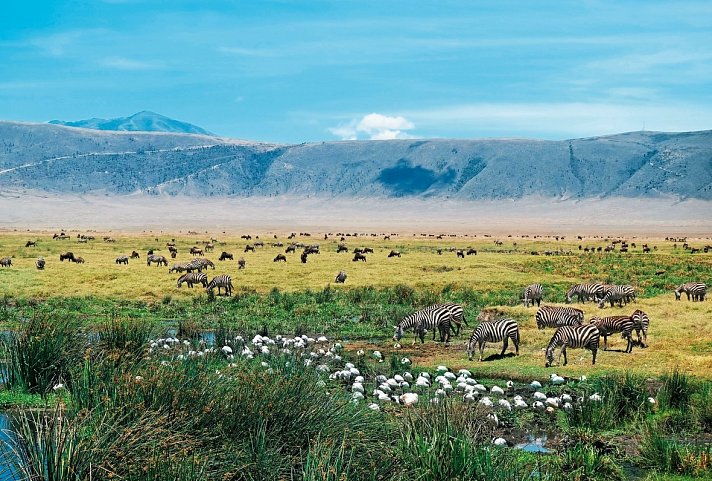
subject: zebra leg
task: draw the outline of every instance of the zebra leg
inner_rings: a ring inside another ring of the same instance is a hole
[[[647,342],[647,332],[644,328],[642,331],[643,337],[643,342],[641,345],[641,347],[647,348],[648,347]]]
[[[518,332],[512,339],[513,342],[515,346],[515,355],[518,356],[519,354],[519,339]]]
[[[479,344],[479,362],[482,362],[483,360],[483,353],[486,342],[482,342],[482,340]]]
[[[500,358],[503,358],[505,353],[508,346],[508,337],[505,337],[503,341],[503,346],[502,350],[500,354]]]
[[[607,335],[603,335],[604,341],[604,351],[607,350],[608,345],[607,344]]]
[[[564,362],[563,366],[565,366],[567,365],[567,361],[566,344],[563,344],[560,350],[557,362],[559,365],[560,363],[562,353],[564,358]]]
[[[592,365],[595,365],[597,352],[597,349],[592,349]]]

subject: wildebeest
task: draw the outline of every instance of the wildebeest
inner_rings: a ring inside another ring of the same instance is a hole
[[[305,247],[305,252],[308,254],[320,254],[319,245],[313,244],[315,245],[310,245]]]
[[[45,260],[43,257],[39,257],[36,261],[36,268],[39,270],[43,270],[45,266]]]
[[[477,255],[477,250],[473,248],[469,248],[466,253],[466,255]]]
[[[391,250],[389,254],[388,253],[388,258],[395,257],[401,257],[401,253],[399,251]]]
[[[277,254],[277,255],[273,260],[273,262],[280,262],[278,261],[286,262],[287,260],[286,256],[285,255],[280,253],[281,254]]]
[[[12,261],[10,257],[5,257],[0,259],[0,266],[4,267],[8,267],[12,266]]]
[[[138,252],[134,250],[131,254],[131,259],[140,258],[140,256]]]
[[[306,250],[301,254],[300,258],[302,263],[306,263],[308,258],[308,254]]]
[[[78,264],[84,264],[85,262],[84,258],[78,256],[71,260],[74,262]]]
[[[177,248],[174,246],[168,246],[168,248],[169,252],[174,253],[174,252],[177,253]]]
[[[244,250],[244,252],[252,251],[253,252],[255,251],[255,247],[252,245],[247,244]]]
[[[456,252],[456,256],[459,258],[464,258],[464,251],[462,250],[457,250]]]
[[[194,256],[200,255],[201,257],[203,254],[203,250],[196,247],[192,247],[190,250],[190,253]]]
[[[211,243],[207,243],[204,248],[205,252],[212,252],[214,249],[214,245]]]
[[[171,258],[174,259],[177,257],[177,251],[172,251],[170,254]]]
[[[373,249],[368,247],[364,248],[363,247],[362,252],[363,254],[370,253],[374,253]]]
[[[233,254],[223,251],[220,256],[218,260],[220,261],[229,260],[233,260],[234,258]]]
[[[25,245],[25,247],[36,247],[36,241],[27,241]]]
[[[285,249],[285,253],[294,253],[296,250],[296,246],[293,244],[292,244]]]
[[[338,283],[344,283],[347,277],[346,273],[344,271],[340,271],[336,276],[335,278],[335,282]]]
[[[356,253],[353,259],[351,260],[355,262],[357,261],[361,261],[366,262],[366,256],[361,253]]]
[[[246,263],[245,259],[241,257],[238,261],[238,269],[244,269],[246,265]]]
[[[337,253],[348,252],[348,248],[345,245],[341,244],[337,247]]]
[[[74,261],[75,256],[74,255],[72,252],[64,252],[66,253],[61,253],[59,257],[60,261],[62,262],[65,260]]]
[[[117,257],[115,261],[116,264],[121,264],[128,265],[129,261],[129,257],[125,255],[121,255]]]

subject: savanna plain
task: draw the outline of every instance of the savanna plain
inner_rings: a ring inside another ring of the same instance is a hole
[[[622,237],[606,235],[522,236],[431,233],[345,232],[207,232],[66,232],[68,239],[55,240],[51,231],[0,232],[0,258],[9,257],[12,265],[0,268],[0,305],[2,377],[0,396],[8,429],[2,441],[5,467],[0,479],[251,480],[505,480],[712,479],[712,302],[675,299],[674,290],[685,282],[711,283],[712,241],[706,238]],[[523,288],[536,282],[544,287],[543,305],[571,306],[584,310],[586,323],[594,316],[629,315],[638,308],[651,318],[646,343],[635,342],[629,354],[620,333],[608,337],[608,349],[599,348],[595,365],[590,350],[568,349],[568,363],[545,367],[545,351],[555,329],[536,329],[536,307],[522,304]],[[462,305],[466,324],[447,344],[427,334],[422,345],[411,331],[395,342],[394,326],[407,315],[438,302]],[[516,320],[520,335],[519,356],[512,346],[500,357],[501,342],[488,343],[482,362],[468,360],[466,345],[483,309]],[[201,286],[176,286],[181,273],[168,272],[172,264],[192,262],[191,248],[199,248],[215,266],[204,271],[208,278],[229,274],[233,287],[231,296],[211,295]],[[567,290],[576,283],[632,284],[637,298],[621,307],[590,302],[565,304]],[[147,251],[168,257],[168,266],[147,265]],[[65,251],[84,258],[84,264],[59,260]],[[365,262],[354,260],[354,248],[370,248]],[[305,245],[319,244],[319,252],[300,259]],[[140,256],[118,265],[116,258],[134,251]],[[345,283],[334,282],[340,270],[347,274]],[[176,259],[170,258],[168,244],[176,244]],[[218,261],[223,252],[233,254],[233,260]],[[629,243],[628,252],[620,252],[623,238]],[[46,259],[43,270],[36,267],[38,257]],[[340,242],[349,250],[337,254]],[[94,238],[80,243],[80,234]],[[294,253],[284,249],[297,242]]]

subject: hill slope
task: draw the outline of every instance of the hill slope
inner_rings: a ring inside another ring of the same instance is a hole
[[[82,194],[92,193],[121,194],[137,193],[199,196],[272,196],[281,195],[339,197],[398,197],[447,198],[464,200],[520,198],[534,196],[554,198],[660,197],[712,199],[712,131],[681,133],[637,132],[601,137],[560,141],[492,139],[476,140],[409,140],[329,142],[288,145],[243,142],[197,135],[109,132],[67,128],[53,125],[0,122],[0,191],[37,191]]]
[[[69,121],[53,120],[48,123],[52,124],[99,130],[118,131],[139,131],[162,132],[213,135],[202,128],[186,122],[178,121],[150,111],[142,111],[128,117],[109,119],[105,119],[95,118],[77,121]]]

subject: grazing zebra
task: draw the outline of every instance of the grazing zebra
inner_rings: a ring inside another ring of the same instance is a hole
[[[286,256],[285,255],[280,253],[281,254],[277,254],[277,255],[273,260],[273,262],[280,262],[278,261],[286,262],[287,260]]]
[[[444,308],[449,311],[451,318],[451,323],[450,327],[452,328],[454,334],[457,336],[459,335],[463,321],[465,324],[465,326],[470,327],[466,320],[464,316],[464,309],[460,305],[453,303],[445,303],[441,304],[436,304],[424,309],[432,310]],[[435,331],[433,331],[433,341],[435,338]]]
[[[556,347],[561,346],[557,362],[560,362],[562,353],[564,357],[564,366],[567,366],[567,348],[584,348],[592,351],[592,365],[595,365],[596,356],[600,340],[600,332],[596,326],[590,324],[583,326],[568,326],[560,327],[556,330],[549,343],[545,353],[546,362],[545,366],[549,367],[553,364],[554,358],[554,351]]]
[[[533,306],[536,301],[538,307],[540,306],[543,295],[543,288],[541,284],[533,284],[528,286],[524,289],[523,298],[524,304],[528,309],[530,302]]]
[[[246,263],[245,259],[241,257],[238,261],[238,269],[243,269],[246,267]]]
[[[43,257],[39,257],[36,261],[36,268],[39,270],[43,270],[45,266],[45,260]]]
[[[606,288],[604,296],[599,300],[598,307],[601,308],[605,308],[606,301],[610,303],[612,308],[617,301],[619,303],[619,307],[623,307],[623,302],[626,300],[629,293],[627,289],[624,288],[627,286],[615,285],[611,285]]]
[[[213,262],[208,259],[204,258],[197,258],[190,262],[200,270],[209,268],[210,266],[214,271],[215,267],[215,266]]]
[[[233,288],[230,275],[218,275],[213,278],[209,283],[206,288],[209,294],[212,295],[213,293],[213,289],[218,288],[218,295],[219,297],[221,288],[225,289],[225,294],[223,295],[230,296]]]
[[[193,288],[194,284],[201,284],[205,289],[208,285],[207,275],[203,273],[186,273],[179,277],[177,281],[177,287],[180,288],[185,281],[189,288]]]
[[[168,272],[170,273],[177,272],[177,273],[189,271],[190,272],[195,268],[192,263],[181,263],[179,264],[174,264],[170,267]]]
[[[66,253],[61,253],[59,257],[61,262],[62,262],[65,260],[73,261],[74,259],[74,254],[71,252],[64,252]]]
[[[388,258],[395,257],[401,257],[401,253],[399,251],[391,250],[389,254],[388,253]]]
[[[449,342],[452,315],[447,308],[440,306],[439,307],[431,306],[404,317],[397,326],[394,326],[395,332],[393,338],[396,341],[400,340],[406,330],[413,329],[415,335],[413,344],[416,344],[418,337],[424,343],[425,332],[431,330],[437,329],[440,334],[440,342]]]
[[[164,266],[168,266],[168,261],[164,256],[152,254],[147,257],[147,265],[150,266],[152,262],[157,264],[159,267],[162,263]]]
[[[483,352],[486,342],[498,342],[503,341],[503,348],[499,357],[503,357],[508,345],[509,338],[514,344],[517,356],[519,353],[519,345],[520,337],[517,323],[512,319],[507,318],[492,322],[484,322],[477,326],[472,334],[468,343],[468,358],[471,362],[476,343],[479,349],[479,361],[482,361]]]
[[[647,347],[647,333],[650,321],[648,315],[644,312],[638,309],[634,311],[631,317],[633,321],[637,336],[639,345],[642,347]],[[642,333],[642,341],[641,338],[641,331]]]
[[[583,311],[579,309],[569,307],[547,306],[542,306],[537,311],[535,318],[538,329],[550,327],[577,326],[582,325],[584,317]]]
[[[12,266],[12,261],[10,257],[5,257],[0,259],[0,266],[4,267],[8,267]]]
[[[335,282],[338,283],[345,283],[346,278],[347,280],[347,275],[344,271],[340,271],[337,275],[335,279]]]
[[[675,296],[678,301],[681,299],[681,294],[684,292],[687,296],[688,302],[691,298],[693,302],[694,301],[703,301],[706,296],[706,286],[704,283],[696,282],[688,282],[678,287],[675,291]]]
[[[121,255],[117,257],[115,261],[116,264],[123,264],[128,265],[129,261],[129,257],[125,255]]]
[[[604,287],[600,284],[581,284],[571,287],[566,294],[566,302],[571,303],[575,295],[577,297],[579,302],[585,303],[585,300],[597,300],[605,296]]]
[[[634,328],[634,322],[630,316],[611,316],[609,317],[594,317],[589,321],[589,325],[595,325],[604,339],[604,350],[607,350],[607,337],[612,334],[620,332],[622,333],[623,338],[627,340],[627,346],[625,352],[628,353],[632,352],[632,347],[633,343],[632,338],[632,331]]]
[[[351,260],[354,262],[361,261],[366,262],[366,256],[361,253],[357,253],[353,256],[355,257]]]

